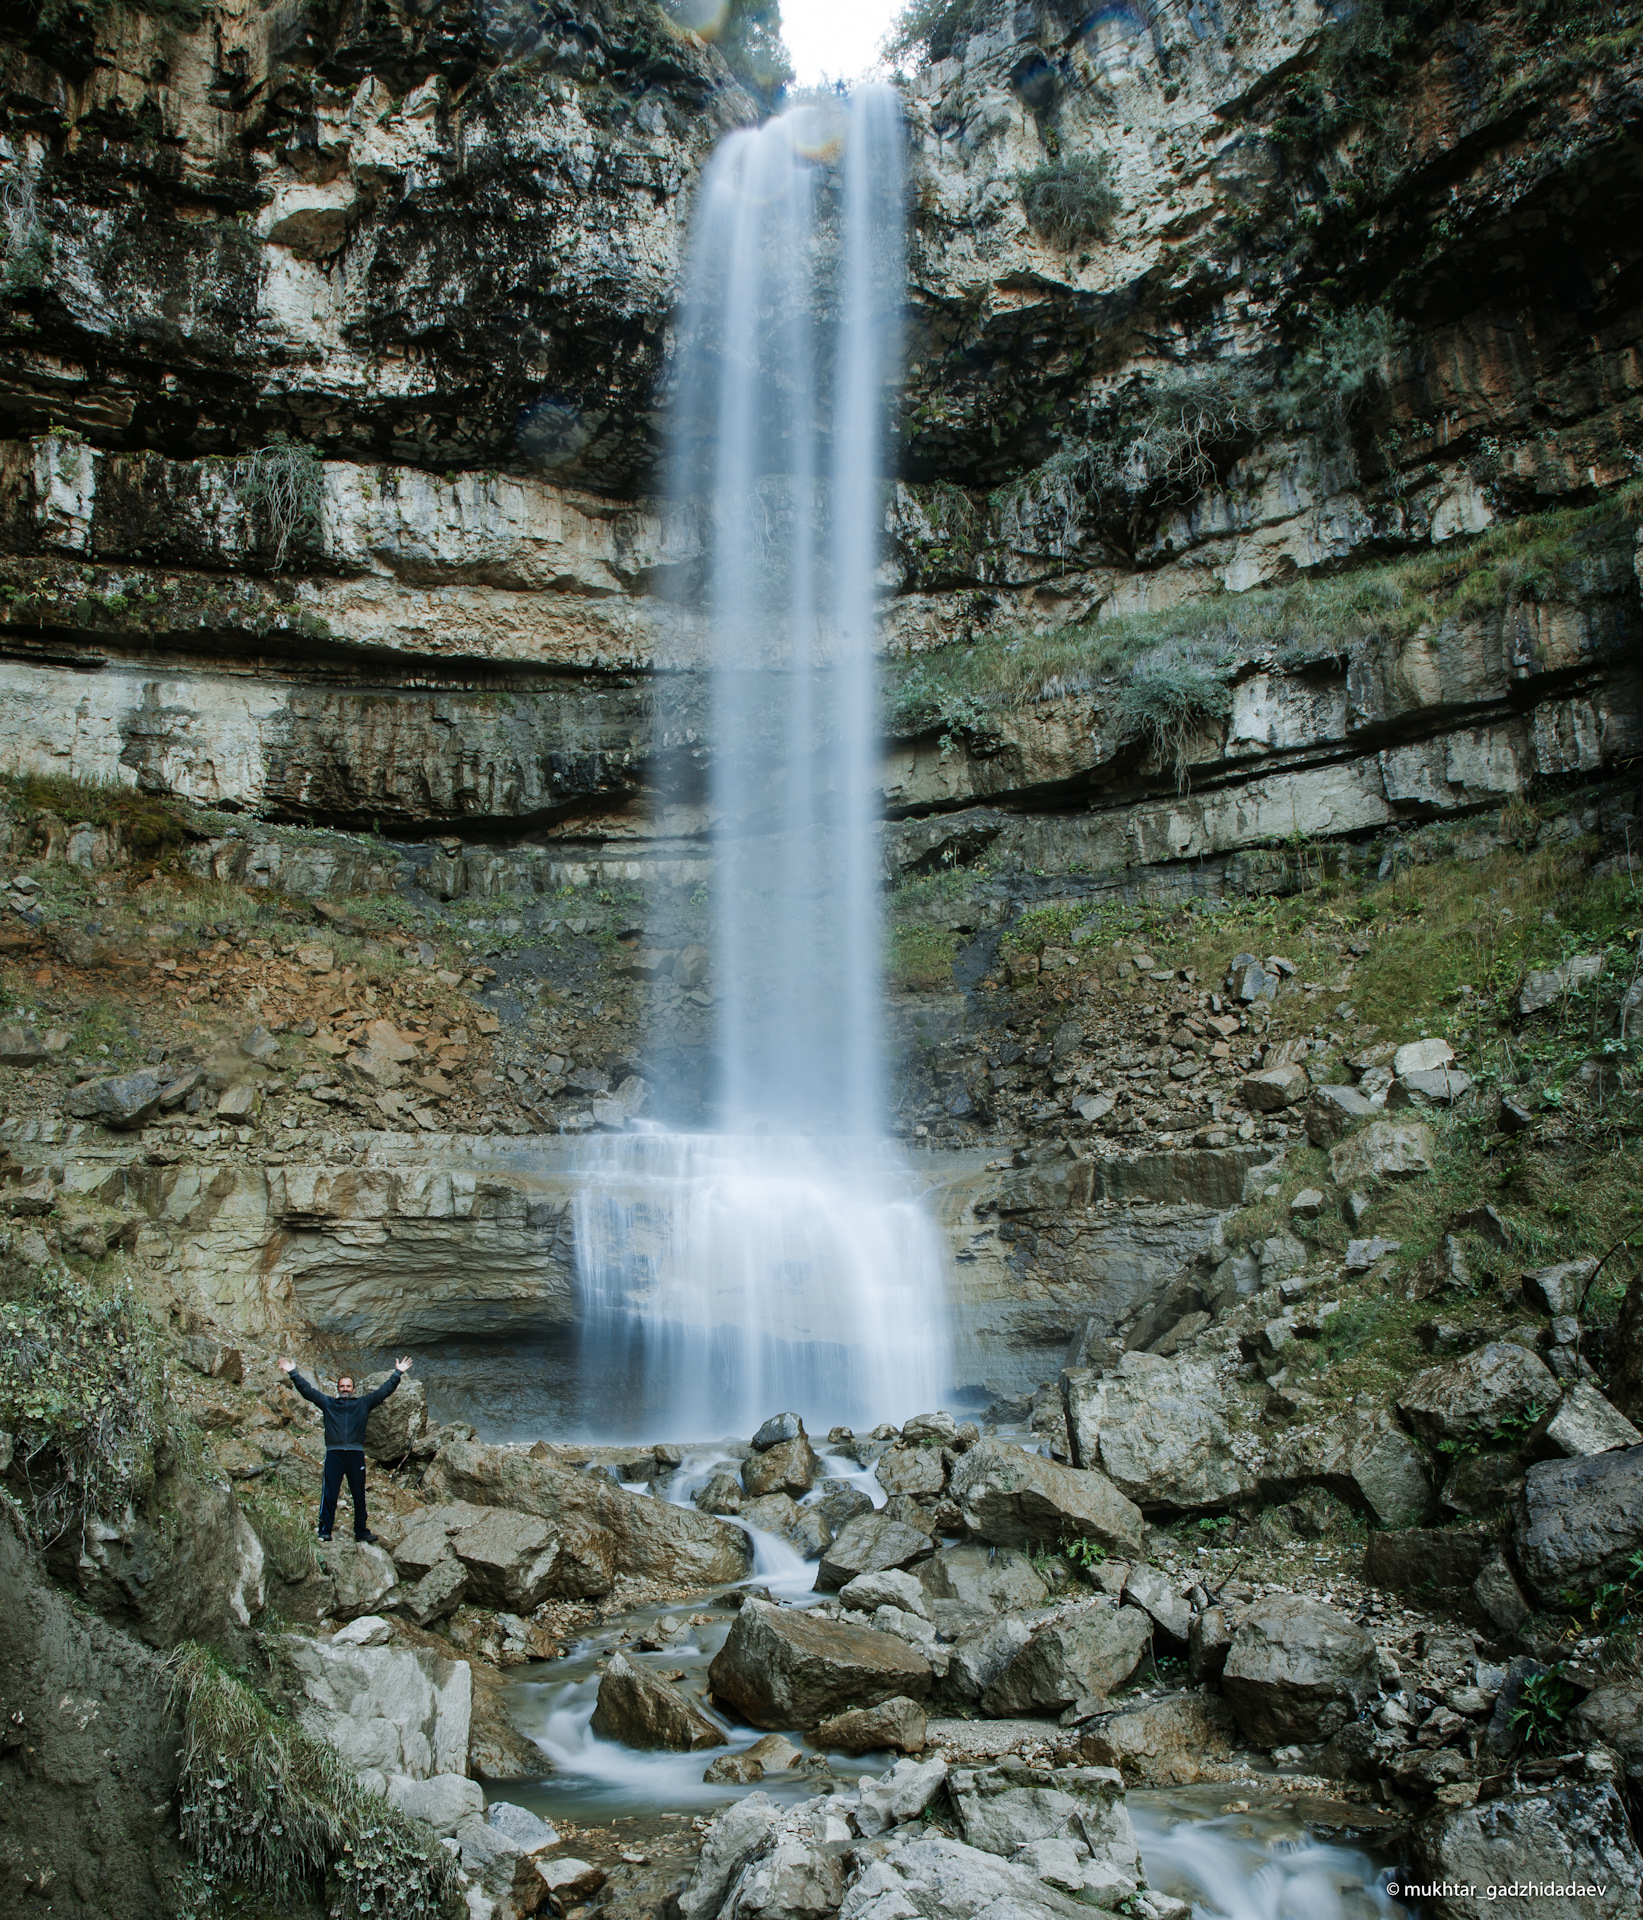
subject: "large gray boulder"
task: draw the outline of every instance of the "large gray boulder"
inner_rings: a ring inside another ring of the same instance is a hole
[[[928,1695],[933,1677],[929,1664],[898,1636],[819,1618],[805,1611],[749,1600],[743,1605],[727,1639],[708,1670],[713,1695],[753,1726],[774,1729],[812,1726],[851,1707],[870,1707],[899,1695],[921,1700]]]
[[[880,1458],[875,1467],[875,1476],[888,1495],[900,1494],[914,1496],[939,1494],[947,1483],[947,1470],[941,1447],[934,1445],[900,1445],[889,1448]]]
[[[923,1704],[903,1696],[896,1696],[872,1708],[854,1709],[820,1722],[812,1737],[817,1748],[855,1755],[878,1751],[893,1751],[910,1754],[923,1752],[927,1741],[927,1714]]]
[[[1263,1498],[1279,1502],[1312,1485],[1326,1488],[1368,1514],[1383,1527],[1407,1527],[1427,1517],[1433,1497],[1421,1451],[1403,1430],[1384,1414],[1352,1411],[1292,1427],[1272,1438],[1256,1474]]]
[[[742,1484],[748,1496],[754,1499],[777,1492],[796,1497],[811,1491],[820,1469],[820,1463],[801,1424],[793,1437],[755,1451],[743,1462],[741,1473]]]
[[[1035,1623],[1029,1615],[1010,1612],[960,1634],[952,1646],[947,1672],[939,1684],[943,1698],[971,1706],[978,1706],[983,1696],[1027,1644]]]
[[[993,1545],[1032,1548],[1084,1538],[1134,1558],[1141,1550],[1144,1525],[1140,1510],[1099,1471],[1069,1468],[1001,1441],[984,1441],[962,1456],[952,1476],[951,1490],[971,1534]]]
[[[1109,1694],[1132,1677],[1151,1639],[1154,1623],[1140,1608],[1096,1602],[1038,1626],[981,1696],[982,1711],[990,1717],[1075,1710],[1079,1717],[1095,1711]]]
[[[450,1540],[451,1551],[468,1573],[468,1597],[485,1606],[521,1614],[532,1612],[552,1590],[559,1559],[559,1543],[548,1523],[533,1515],[490,1509],[475,1523],[455,1533]]]
[[[131,1074],[104,1076],[82,1082],[65,1096],[64,1109],[71,1117],[96,1121],[114,1130],[129,1130],[142,1126],[159,1111],[161,1096],[170,1078],[170,1074],[154,1069],[144,1069]]]
[[[861,1574],[910,1566],[931,1556],[936,1544],[929,1534],[879,1511],[858,1516],[844,1527],[822,1553],[814,1590],[824,1592],[836,1591]]]
[[[1430,1442],[1473,1438],[1478,1433],[1493,1434],[1508,1420],[1536,1419],[1559,1401],[1561,1389],[1555,1376],[1534,1353],[1513,1343],[1492,1342],[1457,1360],[1423,1371],[1408,1382],[1397,1398],[1398,1412],[1413,1431]]]
[[[1074,1467],[1099,1470],[1123,1495],[1143,1508],[1173,1511],[1218,1508],[1236,1501],[1254,1490],[1255,1475],[1233,1452],[1231,1430],[1225,1417],[1224,1394],[1212,1365],[1140,1352],[1126,1352],[1112,1373],[1102,1376],[1085,1369],[1070,1370],[1062,1377]]]
[[[1622,1798],[1612,1785],[1579,1783],[1511,1793],[1438,1814],[1415,1831],[1414,1850],[1418,1877],[1440,1889],[1423,1901],[1422,1910],[1437,1920],[1496,1920],[1503,1905],[1533,1920],[1636,1920],[1643,1861],[1632,1838]],[[1502,1901],[1487,1890],[1525,1884],[1584,1889],[1564,1895],[1538,1892]]]
[[[1568,1459],[1643,1445],[1643,1434],[1600,1393],[1586,1381],[1574,1381],[1565,1387],[1561,1401],[1552,1417],[1544,1422],[1536,1438]]]
[[[880,1920],[893,1914],[901,1920],[1041,1920],[1088,1920],[1091,1905],[1040,1875],[1037,1859],[1007,1860],[934,1831],[912,1834],[903,1828],[869,1860],[847,1888],[839,1912],[839,1920]],[[1066,1852],[1075,1863],[1077,1856],[1069,1844]]]
[[[1542,1462],[1528,1469],[1514,1522],[1514,1546],[1521,1571],[1541,1604],[1552,1604],[1565,1587],[1589,1593],[1599,1583],[1622,1578],[1631,1555],[1643,1546],[1643,1446],[1570,1460]]]
[[[918,1581],[930,1599],[953,1601],[980,1611],[1000,1613],[1043,1605],[1048,1590],[1026,1554],[1012,1549],[962,1544],[941,1549],[918,1567]]]
[[[1114,1770],[1103,1766],[1048,1769],[1008,1764],[952,1772],[947,1787],[967,1845],[1009,1858],[1022,1847],[1044,1840],[1064,1840],[1085,1845],[1092,1856],[1126,1873],[1137,1884],[1144,1882],[1137,1842],[1124,1802],[1124,1779]]]
[[[1330,1157],[1331,1180],[1344,1192],[1377,1181],[1398,1181],[1425,1176],[1432,1171],[1435,1146],[1430,1128],[1422,1123],[1398,1123],[1379,1119],[1367,1125],[1332,1150]]]
[[[1235,1718],[1225,1698],[1211,1693],[1187,1692],[1165,1696],[1096,1718],[1084,1727],[1082,1751],[1098,1766],[1118,1769],[1127,1785],[1152,1788],[1181,1786],[1227,1778],[1236,1738]]]
[[[728,1744],[726,1735],[671,1682],[618,1652],[613,1654],[600,1681],[591,1727],[597,1735],[640,1750],[698,1751]]]
[[[678,1587],[699,1588],[736,1582],[752,1570],[752,1547],[744,1530],[691,1508],[636,1494],[522,1448],[455,1440],[444,1444],[424,1479],[424,1497],[457,1499],[539,1515],[556,1530],[563,1550],[576,1539],[579,1522],[589,1551],[567,1554],[567,1577],[572,1559],[583,1570],[581,1592],[562,1586],[563,1597],[596,1597],[611,1590],[614,1574],[607,1574],[600,1586],[598,1541],[590,1537],[593,1529],[607,1537],[609,1566],[619,1572]]]
[[[1276,1596],[1248,1608],[1235,1630],[1221,1678],[1222,1689],[1247,1737],[1260,1748],[1325,1741],[1359,1712],[1378,1687],[1377,1651],[1372,1636],[1331,1607],[1296,1596]]]
[[[1355,1087],[1327,1084],[1314,1088],[1305,1121],[1308,1143],[1317,1149],[1326,1150],[1336,1145],[1354,1122],[1373,1118],[1378,1110],[1372,1101]]]
[[[354,1768],[424,1780],[440,1774],[467,1774],[473,1679],[468,1662],[445,1660],[426,1650],[322,1640],[291,1634],[280,1642],[302,1689],[299,1718],[308,1731],[330,1742]]]

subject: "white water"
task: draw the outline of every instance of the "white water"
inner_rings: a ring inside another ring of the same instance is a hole
[[[662,813],[705,797],[714,836],[710,949],[715,1031],[709,1106],[720,1132],[640,1132],[594,1139],[581,1151],[576,1236],[587,1370],[622,1386],[610,1423],[685,1438],[752,1428],[773,1411],[796,1410],[813,1426],[897,1420],[939,1405],[948,1376],[944,1250],[885,1137],[874,587],[884,510],[884,453],[899,376],[905,278],[904,139],[894,90],[867,86],[845,106],[804,107],[723,140],[708,167],[694,221],[673,426],[674,505],[704,530],[707,554],[695,599],[712,628],[710,763],[706,796],[692,795],[688,767],[662,797]]]
[[[1231,1788],[1175,1794],[1133,1793],[1126,1798],[1151,1885],[1193,1904],[1194,1920],[1404,1920],[1406,1910],[1385,1892],[1385,1875],[1360,1848],[1314,1839],[1293,1815],[1252,1802],[1247,1812],[1232,1813],[1213,1808]]]

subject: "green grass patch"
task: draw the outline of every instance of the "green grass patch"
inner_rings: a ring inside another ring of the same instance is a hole
[[[117,832],[120,843],[138,864],[151,867],[170,861],[188,838],[185,810],[179,805],[115,783],[75,781],[61,776],[27,774],[0,776],[0,795],[15,809],[28,813],[45,812],[58,816],[70,826],[85,823]]]
[[[887,974],[890,985],[904,990],[929,991],[952,985],[952,964],[957,948],[957,936],[950,931],[925,925],[895,925],[890,929]]]
[[[1406,639],[1424,627],[1475,618],[1501,609],[1511,597],[1553,601],[1589,592],[1597,572],[1622,580],[1635,528],[1643,518],[1643,482],[1630,482],[1597,504],[1520,518],[1479,536],[1401,560],[1273,590],[1213,595],[1161,611],[1082,620],[1038,631],[1002,627],[976,642],[925,652],[887,671],[886,690],[891,725],[902,732],[977,726],[985,715],[1031,701],[1116,684],[1152,663],[1168,668],[1186,657],[1202,669],[1229,668],[1261,652],[1290,663],[1336,654],[1364,638]]]

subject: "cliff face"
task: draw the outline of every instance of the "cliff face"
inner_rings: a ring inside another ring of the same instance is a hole
[[[1625,514],[1570,567],[1502,582],[1484,607],[1456,608],[1427,585],[1423,618],[1275,619],[1263,639],[1222,631],[1228,596],[1436,550],[1554,502],[1594,500],[1639,468],[1636,9],[1552,11],[1363,8],[1346,23],[1300,5],[1229,7],[1175,26],[1140,9],[1019,8],[918,71],[907,90],[916,205],[903,479],[891,507],[886,642],[898,694],[884,789],[893,816],[1003,807],[1112,866],[1240,850],[1282,831],[1363,834],[1409,818],[1496,803],[1534,777],[1591,772],[1633,750],[1638,597]],[[693,528],[655,503],[657,435],[685,215],[712,142],[757,109],[716,53],[645,7],[397,14],[226,7],[205,14],[77,13],[3,41],[7,225],[0,460],[0,758],[9,768],[123,782],[277,820],[564,845],[581,872],[645,839],[657,671],[682,726],[698,712]],[[1230,696],[1180,752],[1152,752],[1117,697],[1130,665],[1067,672],[1102,637],[1208,600],[1170,640],[1208,645]],[[1031,188],[1077,162],[1101,183],[1090,225],[1029,216]],[[892,866],[927,856],[930,830],[894,838]],[[664,849],[675,865],[699,855],[686,819]],[[1028,654],[989,683],[987,649]]]

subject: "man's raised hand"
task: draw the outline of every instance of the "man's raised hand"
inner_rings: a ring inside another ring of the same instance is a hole
[[[396,1368],[401,1374],[408,1373],[412,1366],[413,1362],[411,1357],[407,1356],[396,1361],[395,1364]]]
[[[296,1363],[290,1359],[283,1358],[278,1361],[278,1366],[282,1372],[289,1374],[295,1370]]]

